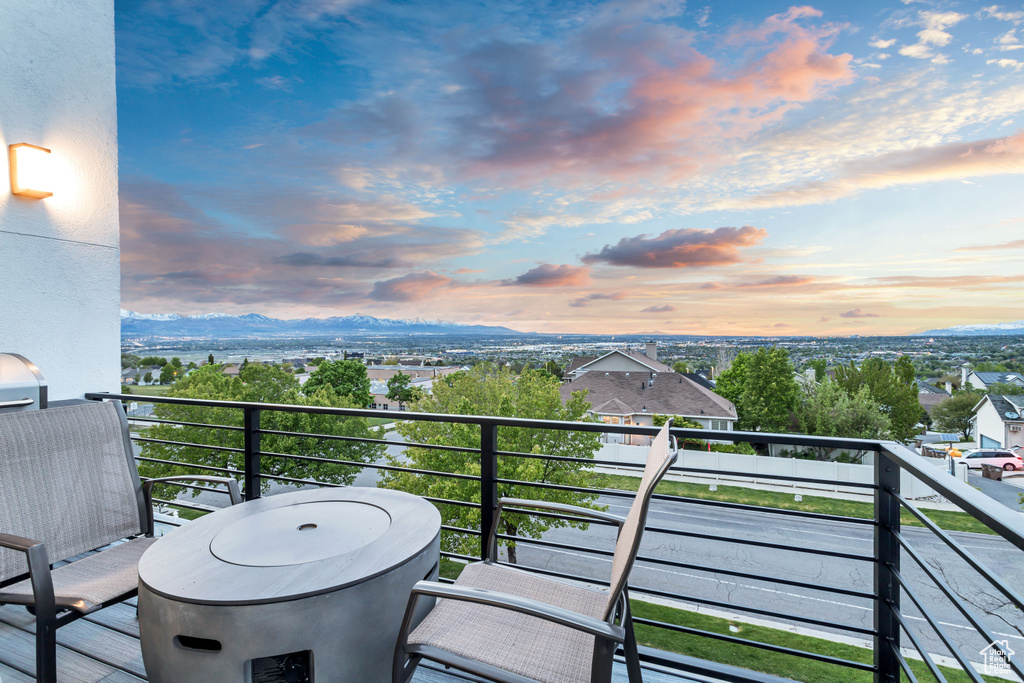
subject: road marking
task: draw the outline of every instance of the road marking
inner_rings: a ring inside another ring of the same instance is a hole
[[[732,585],[742,588],[793,597],[803,600],[808,600],[870,612],[873,608],[837,601],[757,586],[687,573],[646,566],[638,566],[639,569],[728,585]],[[595,559],[611,563],[612,559],[604,557],[594,558],[587,554],[551,548],[545,548],[546,551],[584,558],[591,560]],[[940,625],[978,632],[973,626],[939,621]],[[1024,637],[1015,634],[992,631],[996,635],[1023,640]],[[922,617],[904,615],[906,618],[919,621],[928,621]],[[708,569],[708,573],[714,573],[713,569]],[[828,590],[826,587],[820,590]]]

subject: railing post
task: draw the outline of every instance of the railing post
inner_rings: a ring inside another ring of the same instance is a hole
[[[252,408],[244,408],[244,467],[243,484],[245,500],[252,500],[260,497],[261,480],[260,473],[260,409]]]
[[[497,425],[492,423],[481,423],[480,473],[481,489],[481,559],[488,559],[488,536],[493,525],[498,498],[497,483]]]
[[[875,683],[899,683],[901,676],[900,662],[894,651],[900,647],[900,625],[894,613],[900,608],[900,588],[892,569],[900,570],[900,547],[894,533],[900,531],[900,504],[893,494],[900,491],[900,467],[882,452],[878,451],[875,458],[874,475],[878,487],[875,493],[874,580],[874,649]]]

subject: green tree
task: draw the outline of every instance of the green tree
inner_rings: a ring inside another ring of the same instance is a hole
[[[690,371],[689,367],[686,361],[677,361],[672,365],[672,369],[676,372],[680,374],[688,374]]]
[[[139,366],[142,367],[158,366],[162,367],[168,362],[166,358],[159,357],[153,356],[149,356],[142,358],[139,362]]]
[[[940,432],[955,433],[961,434],[964,440],[970,440],[973,428],[972,419],[974,415],[974,407],[983,399],[984,393],[976,391],[958,391],[949,398],[935,406],[932,410],[932,418],[935,429]]]
[[[810,435],[834,437],[876,439],[883,438],[889,431],[889,420],[872,397],[867,387],[862,387],[852,396],[840,386],[838,382],[827,379],[819,384],[809,384],[803,388],[800,405],[797,412],[802,431]],[[818,460],[832,459],[834,449],[828,448],[813,448]],[[854,461],[858,461],[864,456],[862,451],[854,455]]]
[[[352,408],[356,407],[350,399],[338,396],[326,388],[307,397],[299,393],[298,379],[274,366],[251,363],[235,378],[221,374],[219,366],[206,365],[178,381],[167,395],[174,397]],[[373,462],[384,454],[384,445],[334,439],[263,434],[260,451],[356,462]],[[263,410],[261,414],[261,429],[367,439],[377,436],[363,418]],[[261,471],[265,474],[344,485],[351,484],[360,469],[356,466],[316,461],[301,461],[265,455],[261,459]],[[143,444],[143,455],[152,458],[218,468],[244,469],[243,454],[235,452],[169,443],[148,443]],[[244,438],[243,432],[203,426],[157,424],[147,430],[147,437],[174,442],[212,446],[224,449],[242,449]],[[200,425],[243,426],[243,412],[237,409],[158,404],[153,408],[157,418]],[[143,477],[196,474],[196,468],[141,461],[138,467]],[[155,488],[156,496],[166,499],[174,498],[180,489],[167,485]],[[269,487],[270,481],[264,478],[262,485],[264,492]]]
[[[403,405],[414,401],[422,396],[422,389],[411,386],[412,378],[408,375],[404,373],[398,372],[386,382],[388,389],[386,397],[390,400],[399,402],[400,410]]]
[[[486,415],[554,420],[588,421],[585,392],[574,392],[564,406],[558,391],[560,382],[549,373],[531,369],[518,376],[508,367],[480,363],[471,370],[455,373],[433,382],[432,393],[413,404],[415,410],[443,414]],[[597,433],[501,427],[497,431],[497,449],[504,451],[591,459],[600,446]],[[498,459],[498,475],[500,479],[544,483],[573,487],[586,487],[589,468],[585,463],[507,456]],[[480,503],[480,484],[476,481],[449,478],[397,470],[382,473],[382,485],[418,495]],[[481,431],[477,425],[411,421],[398,423],[398,432],[410,442],[479,449]],[[405,454],[408,461],[388,455],[391,465],[451,473],[480,475],[479,454],[409,447]],[[498,485],[499,496],[545,500],[593,507],[598,495],[502,483]],[[501,533],[536,538],[549,528],[567,526],[586,528],[586,524],[517,513],[503,513]],[[480,508],[461,505],[439,504],[443,524],[464,528],[480,528]],[[473,556],[479,552],[479,537],[442,530],[442,549]],[[515,543],[502,541],[508,548],[510,562],[516,562]]]
[[[207,361],[209,365],[214,365],[215,363],[214,354],[211,352],[208,356],[208,357]]]
[[[326,387],[339,396],[348,396],[357,407],[363,408],[369,406],[372,401],[372,395],[370,391],[371,384],[367,374],[366,368],[359,360],[324,360],[310,376],[304,386],[304,390],[307,395],[311,395]]]
[[[563,379],[564,372],[561,366],[553,360],[548,360],[544,366],[544,370],[550,373],[559,379]]]
[[[133,354],[121,353],[121,364],[122,370],[130,368],[139,368],[141,359],[139,356]]]
[[[399,365],[399,360],[395,357],[391,357],[384,360],[383,365],[390,366],[395,366]]]
[[[152,372],[147,371],[144,376],[143,378],[144,382],[148,384],[153,382],[153,377]]]
[[[813,359],[808,362],[808,366],[814,370],[814,381],[820,383],[824,382],[827,376],[826,372],[827,368],[827,361],[823,358],[819,358],[817,359]]]
[[[1024,395],[1024,388],[1015,384],[1009,383],[995,383],[988,386],[986,393],[1000,395]]]
[[[851,396],[856,395],[862,387],[866,387],[874,401],[878,403],[881,411],[889,418],[889,437],[902,443],[912,442],[918,433],[917,424],[922,421],[924,412],[919,401],[913,366],[908,356],[901,356],[893,366],[883,359],[875,357],[867,359],[859,368],[852,361],[849,366],[836,368],[836,381]]]
[[[729,369],[720,375],[716,383],[716,392],[735,404],[738,412],[737,428],[741,430],[783,432],[789,429],[793,412],[797,405],[799,388],[794,378],[794,370],[787,351],[777,347],[768,348],[762,347],[753,353],[743,352],[737,355]]]
[[[160,384],[169,384],[173,383],[178,379],[184,376],[184,371],[180,359],[174,358],[173,360],[162,367],[160,375]]]

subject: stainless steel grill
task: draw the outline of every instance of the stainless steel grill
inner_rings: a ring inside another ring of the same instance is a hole
[[[13,353],[0,353],[0,411],[7,412],[42,409],[47,407],[47,383],[36,366],[21,355]]]

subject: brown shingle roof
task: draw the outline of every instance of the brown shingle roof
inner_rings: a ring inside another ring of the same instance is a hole
[[[660,414],[733,419],[737,417],[735,406],[729,401],[675,372],[659,372],[650,383],[650,373],[590,371],[559,387],[563,400],[567,400],[572,392],[588,389],[587,399],[598,413],[597,409],[614,400],[629,408],[630,413]],[[625,413],[616,410],[610,412],[621,414]]]

